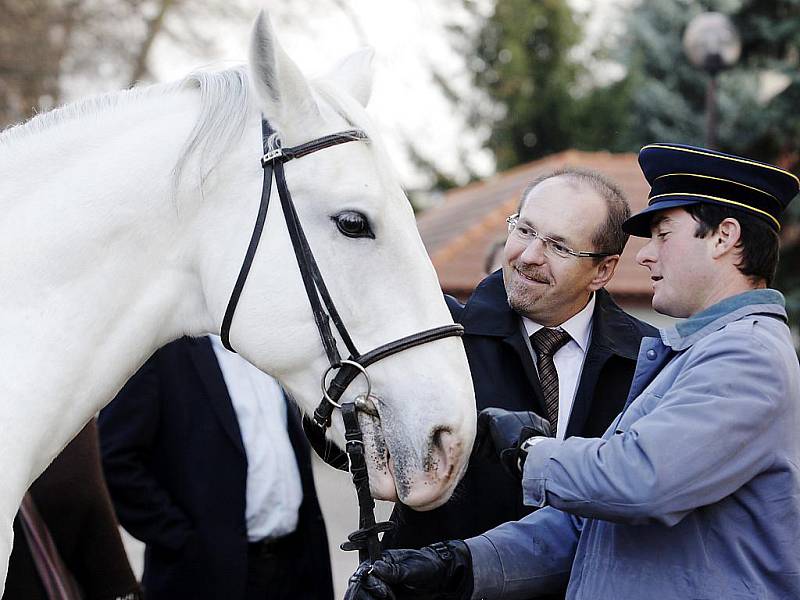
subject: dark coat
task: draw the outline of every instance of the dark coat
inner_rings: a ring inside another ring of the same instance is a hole
[[[465,327],[464,342],[475,390],[478,411],[490,406],[511,410],[530,410],[545,416],[544,402],[535,366],[523,338],[520,317],[508,305],[501,271],[497,271],[482,281],[464,306],[452,298],[447,298],[454,320]],[[623,407],[634,371],[641,337],[658,335],[656,329],[622,311],[604,289],[596,293],[592,335],[565,436],[600,437]],[[472,537],[505,522],[519,519],[534,510],[522,504],[522,491],[519,481],[505,472],[498,461],[473,457],[466,474],[448,503],[433,511],[417,512],[398,504],[391,516],[398,528],[383,539],[385,548],[420,547],[437,541]]]
[[[102,411],[99,420],[104,471],[121,524],[146,545],[143,585],[147,599],[243,599],[247,569],[248,545],[245,518],[247,461],[237,419],[219,365],[208,338],[182,338],[162,348],[130,379],[114,401]],[[294,567],[283,575],[295,581],[298,598],[333,598],[332,581],[326,533],[314,487],[308,450],[295,407],[289,404],[289,434],[297,458],[304,494],[296,536],[300,543],[290,545]]]
[[[102,475],[96,425],[93,419],[64,449],[32,485],[30,492],[38,511],[47,527],[59,554],[81,591],[85,600],[109,600],[139,591],[138,584],[131,569],[120,535],[113,508]],[[48,596],[39,575],[18,516],[14,521],[14,547],[11,555],[3,600],[46,600]]]

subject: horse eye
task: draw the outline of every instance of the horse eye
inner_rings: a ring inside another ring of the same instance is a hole
[[[375,236],[365,215],[359,212],[353,211],[344,211],[332,217],[340,232],[348,237],[355,238],[360,238],[364,237],[374,239]]]

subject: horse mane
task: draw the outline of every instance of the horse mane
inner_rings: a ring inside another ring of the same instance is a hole
[[[37,134],[45,132],[49,129],[62,123],[90,116],[132,103],[142,98],[163,94],[176,89],[180,86],[180,82],[171,83],[139,87],[116,91],[90,97],[68,104],[64,105],[43,113],[39,113],[24,122],[10,126],[0,132],[0,145],[9,145]]]
[[[180,89],[198,89],[200,94],[200,111],[193,128],[184,144],[173,170],[173,191],[177,191],[181,176],[188,161],[195,153],[199,153],[200,161],[200,185],[205,180],[219,160],[242,136],[248,115],[249,99],[248,70],[245,64],[234,68],[220,71],[198,71],[190,74],[180,82]]]
[[[249,75],[247,66],[243,64],[228,69],[194,71],[182,79],[171,82],[130,88],[89,97],[37,115],[25,122],[0,131],[0,150],[14,143],[42,133],[64,123],[122,109],[141,101],[193,90],[199,91],[200,106],[196,120],[179,153],[172,172],[173,197],[177,193],[180,182],[189,161],[196,154],[199,158],[199,174],[201,191],[205,180],[229,149],[241,139],[249,115],[250,101]],[[317,80],[312,88],[316,94],[328,104],[329,109],[349,123],[367,129],[366,124],[360,125],[354,117],[356,102],[323,80]]]
[[[173,184],[177,185],[188,160],[196,152],[200,153],[202,180],[206,177],[217,161],[242,135],[248,112],[249,97],[247,67],[242,65],[232,68],[214,71],[206,70],[192,72],[183,79],[167,83],[135,87],[90,97],[36,115],[24,123],[11,126],[0,132],[0,148],[7,147],[22,140],[44,133],[61,124],[121,109],[141,101],[194,89],[200,92],[200,111],[194,126],[179,155],[173,171]]]
[[[11,144],[42,133],[46,133],[50,129],[64,123],[97,115],[126,107],[143,100],[175,93],[198,85],[194,80],[199,73],[192,73],[183,79],[166,83],[138,86],[87,97],[55,108],[46,112],[36,114],[26,121],[12,125],[0,131],[0,146]]]

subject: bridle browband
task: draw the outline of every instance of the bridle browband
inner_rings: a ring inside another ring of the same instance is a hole
[[[284,163],[326,148],[353,141],[368,141],[367,133],[357,128],[327,135],[293,147],[282,147],[279,137],[266,119],[262,118],[263,154],[261,161],[264,172],[259,210],[246,254],[223,317],[220,336],[223,344],[228,350],[235,352],[230,343],[230,329],[234,314],[257,250],[266,219],[274,174],[284,217],[306,293],[321,340],[330,365],[323,375],[321,384],[323,396],[311,419],[305,419],[303,424],[312,446],[323,459],[335,467],[346,471],[348,463],[359,501],[359,528],[340,546],[345,550],[359,550],[359,561],[377,558],[380,552],[379,534],[393,528],[393,523],[376,523],[374,515],[374,501],[371,495],[362,434],[358,421],[357,410],[375,414],[369,398],[370,381],[366,368],[377,361],[407,349],[448,337],[463,335],[463,326],[451,324],[422,331],[385,344],[364,354],[358,351],[333,303],[301,225],[285,179]],[[345,428],[346,456],[326,438],[325,431],[330,425],[334,408],[340,408]],[[343,403],[338,402],[349,385],[359,375],[365,376],[368,387],[367,395],[353,402]],[[346,360],[342,359],[330,325],[331,320],[350,354]],[[330,383],[326,383],[327,375],[334,370],[338,370]]]

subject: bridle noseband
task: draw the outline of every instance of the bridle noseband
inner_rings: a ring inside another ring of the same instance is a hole
[[[313,414],[313,420],[304,418],[304,427],[312,446],[325,461],[339,469],[346,470],[348,465],[358,495],[360,513],[358,530],[348,536],[348,541],[340,546],[345,550],[359,550],[359,560],[376,559],[380,552],[379,533],[392,529],[393,523],[375,523],[374,502],[370,492],[362,433],[358,421],[357,410],[369,412],[369,376],[365,368],[377,361],[407,349],[448,337],[463,335],[463,326],[451,324],[422,331],[388,343],[363,354],[358,351],[334,305],[302,228],[285,179],[284,163],[320,150],[352,141],[369,141],[364,131],[353,129],[327,135],[297,146],[285,148],[267,120],[262,118],[263,154],[261,161],[264,172],[260,205],[254,228],[245,257],[228,303],[221,327],[221,341],[227,349],[234,352],[229,337],[233,316],[255,256],[265,223],[274,174],[284,217],[304,286],[319,334],[330,365],[322,377],[323,398]],[[340,409],[345,427],[346,456],[324,435],[335,407]],[[339,400],[351,382],[361,374],[367,379],[368,392],[364,399],[340,404]],[[330,325],[331,320],[350,354],[348,359],[342,359]],[[328,373],[337,370],[330,383],[326,383]]]

